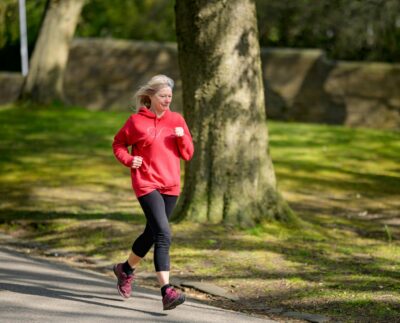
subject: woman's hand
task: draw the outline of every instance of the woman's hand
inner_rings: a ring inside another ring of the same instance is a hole
[[[137,169],[142,165],[143,158],[140,156],[134,156],[132,163],[132,168]]]
[[[178,137],[182,137],[184,135],[184,131],[182,127],[176,127],[174,130],[176,136]]]

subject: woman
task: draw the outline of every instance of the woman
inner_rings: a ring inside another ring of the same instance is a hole
[[[184,119],[180,114],[170,111],[174,81],[165,75],[156,75],[136,92],[135,97],[139,108],[137,113],[130,116],[124,125],[115,136],[113,144],[114,155],[124,165],[131,168],[132,186],[145,215],[147,221],[143,233],[134,241],[131,252],[127,260],[114,266],[114,272],[118,280],[117,287],[121,296],[129,298],[131,294],[131,283],[134,278],[134,271],[140,261],[147,253],[154,243],[154,263],[158,281],[160,285],[164,310],[171,310],[185,301],[185,295],[178,292],[169,284],[170,261],[169,252],[171,241],[171,235],[169,225],[169,218],[175,206],[180,190],[180,158],[187,161],[191,159],[194,151],[191,135]],[[131,154],[127,149],[131,146]]]

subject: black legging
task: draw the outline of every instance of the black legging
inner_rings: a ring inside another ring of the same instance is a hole
[[[147,221],[144,231],[134,242],[132,246],[132,250],[134,254],[142,258],[144,257],[151,248],[154,242],[154,263],[156,271],[170,271],[170,265],[169,250],[171,242],[171,235],[169,225],[169,218],[175,206],[178,197],[169,195],[162,194],[156,190],[148,194],[140,197],[138,199],[146,217]]]

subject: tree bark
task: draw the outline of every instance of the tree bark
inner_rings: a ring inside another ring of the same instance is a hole
[[[22,94],[22,98],[45,104],[57,101],[64,102],[63,81],[64,72],[67,64],[70,44],[75,31],[82,8],[86,0],[48,0],[46,12],[30,63],[30,70],[23,87]]]
[[[185,169],[185,185],[174,218],[178,220],[185,218],[202,222],[221,222],[251,225],[264,219],[274,219],[293,221],[295,217],[290,209],[277,192],[275,174],[269,153],[260,54],[255,7],[254,0],[222,0],[218,1],[200,0],[177,0],[175,8],[179,60],[183,89],[184,114],[190,127],[195,145],[195,156]]]

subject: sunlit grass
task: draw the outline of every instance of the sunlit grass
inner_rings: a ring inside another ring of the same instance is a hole
[[[398,285],[400,278],[400,200],[400,139],[398,132],[269,121],[270,147],[280,190],[303,221],[302,228],[291,228],[277,222],[261,223],[255,227],[246,229],[184,222],[173,225],[172,274],[186,279],[201,279],[215,283],[239,294],[244,303],[263,303],[269,307],[280,307],[332,315],[346,321],[394,322],[400,315],[400,295]],[[130,187],[129,169],[120,165],[112,155],[111,144],[113,136],[131,112],[93,112],[80,108],[46,107],[0,107],[0,228],[22,239],[34,240],[48,247],[119,262],[129,252],[132,241],[143,229],[144,218]],[[150,253],[141,266],[140,271],[154,271]]]

